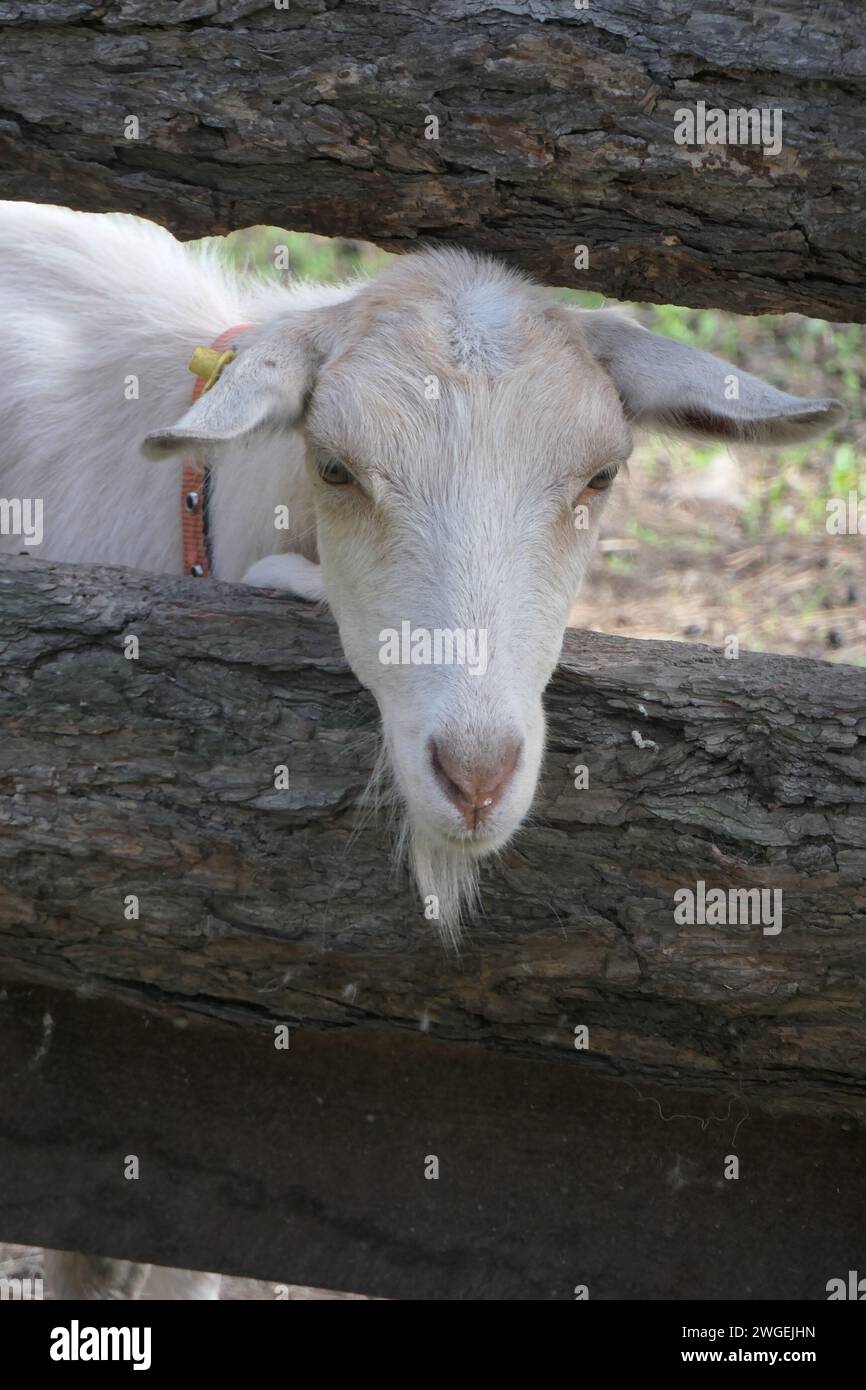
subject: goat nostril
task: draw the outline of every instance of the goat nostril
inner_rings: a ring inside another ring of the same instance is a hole
[[[436,740],[431,738],[429,743],[431,762],[435,777],[451,800],[455,802],[465,798],[464,790],[456,780],[445,768]]]
[[[470,764],[450,751],[447,746],[431,738],[428,745],[433,772],[440,787],[448,799],[461,813],[468,828],[473,829],[502,798],[510,783],[522,752],[523,740],[518,738],[509,740],[501,746],[495,755],[475,764]]]

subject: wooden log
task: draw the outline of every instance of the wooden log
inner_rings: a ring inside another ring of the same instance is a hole
[[[392,869],[390,831],[359,816],[357,802],[371,766],[377,711],[344,664],[333,624],[306,605],[244,588],[105,569],[77,569],[14,556],[0,573],[0,976],[101,991],[150,1006],[247,1024],[406,1029],[646,1080],[760,1096],[771,1106],[863,1111],[866,1098],[866,672],[820,662],[744,653],[735,661],[707,648],[571,632],[548,696],[549,750],[533,820],[483,877],[483,915],[469,925],[459,959],[445,954],[410,885]],[[740,925],[678,925],[675,894],[699,886],[781,893],[781,929],[740,918]],[[289,767],[290,789],[274,791],[275,767]],[[589,788],[575,789],[576,766],[588,768]],[[587,1050],[574,1046],[579,1026],[589,1029]],[[138,659],[124,656],[134,635]]]
[[[84,210],[138,212],[192,238],[259,223],[372,240],[395,250],[441,240],[503,255],[550,283],[597,290],[621,299],[717,306],[746,313],[796,310],[840,320],[866,320],[866,178],[862,156],[865,55],[857,0],[779,0],[770,8],[751,0],[712,4],[673,0],[636,8],[629,0],[596,0],[582,9],[565,0],[486,5],[440,0],[418,7],[294,0],[286,7],[254,0],[124,0],[120,3],[44,0],[36,7],[0,0],[3,61],[0,121],[0,197],[64,203]],[[677,143],[678,113],[701,102],[711,109],[780,112],[782,145],[744,144]],[[577,246],[588,248],[588,266],[574,269]]]
[[[0,988],[0,1231],[7,1240],[399,1299],[574,1299],[579,1285],[597,1299],[827,1299],[828,1281],[862,1269],[865,1132],[843,1116],[771,1115],[744,1099],[610,1081],[579,1066],[557,1066],[424,1035],[356,1028],[300,1031],[288,1051],[275,1049],[272,1035],[196,1018],[184,1029],[112,1001],[21,984]],[[137,1181],[125,1178],[133,1154],[140,1161]],[[431,1157],[439,1163],[438,1180],[427,1180]],[[739,1180],[731,1181],[731,1156],[739,1161]]]

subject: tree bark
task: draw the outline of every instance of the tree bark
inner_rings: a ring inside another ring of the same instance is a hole
[[[716,306],[747,313],[795,310],[839,320],[866,320],[866,182],[862,152],[865,55],[861,6],[851,0],[779,0],[771,6],[736,0],[723,4],[676,0],[637,6],[626,0],[594,0],[583,10],[564,0],[501,4],[438,0],[420,7],[295,0],[285,9],[257,0],[43,0],[37,7],[0,0],[3,61],[0,112],[0,196],[143,214],[190,238],[260,223],[372,240],[397,251],[425,241],[449,241],[505,256],[549,283],[596,290],[623,299]],[[683,146],[674,141],[675,111],[701,102],[720,108],[781,109],[783,145],[775,156],[756,146]],[[589,266],[575,270],[575,247],[587,247]],[[438,139],[426,138],[428,116],[439,121]]]
[[[483,914],[468,927],[460,959],[446,954],[411,887],[392,871],[389,831],[358,816],[378,721],[374,704],[348,671],[332,624],[305,605],[243,588],[105,569],[81,570],[15,556],[0,571],[0,976],[101,990],[155,1008],[197,1012],[243,1024],[291,1022],[313,1029],[373,1025],[568,1060],[628,1077],[759,1094],[771,1104],[866,1111],[866,672],[819,662],[748,653],[733,661],[707,648],[572,632],[548,694],[549,750],[533,820],[483,878]],[[677,925],[673,894],[697,884],[782,891],[782,929],[775,935],[759,925]],[[290,789],[274,790],[275,767],[289,767]],[[588,1027],[588,1049],[575,1051],[575,1028]],[[575,789],[577,765],[588,768],[589,787]],[[138,638],[138,658],[124,656],[130,636]],[[129,920],[130,894],[138,898],[139,918]]]

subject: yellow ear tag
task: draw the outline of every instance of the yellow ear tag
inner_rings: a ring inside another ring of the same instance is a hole
[[[188,365],[189,370],[203,380],[202,394],[210,389],[217,381],[226,365],[235,359],[236,353],[232,351],[219,352],[213,348],[199,345],[193,352]]]

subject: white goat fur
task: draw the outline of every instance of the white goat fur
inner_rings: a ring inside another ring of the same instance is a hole
[[[375,280],[326,287],[245,281],[224,272],[213,252],[201,253],[135,217],[85,215],[42,205],[0,204],[0,497],[43,498],[45,558],[180,574],[180,460],[146,462],[204,447],[215,466],[211,518],[216,578],[284,588],[331,603],[348,659],[359,679],[374,692],[382,715],[385,763],[405,807],[411,860],[423,896],[437,895],[442,933],[453,939],[479,858],[505,844],[530,809],[544,749],[542,696],[559,654],[566,618],[593,550],[605,493],[587,488],[593,475],[624,460],[631,449],[631,424],[678,430],[703,437],[774,442],[802,439],[835,423],[842,409],[833,401],[799,401],[712,357],[646,332],[621,314],[579,312],[505,267],[460,251],[429,251],[399,259]],[[379,658],[381,630],[485,630],[489,665],[482,677],[460,666],[384,666]],[[495,767],[503,747],[520,748],[506,791],[486,817],[469,829],[431,767],[431,739],[461,767]],[[244,321],[256,326],[239,341],[238,357],[190,410],[192,349]],[[328,456],[349,462],[361,489],[322,482],[316,464]],[[275,508],[289,506],[290,530],[275,530]],[[20,537],[0,536],[0,551],[20,551]],[[574,502],[586,506],[587,525],[575,527]],[[138,399],[126,400],[130,378],[138,379]]]

